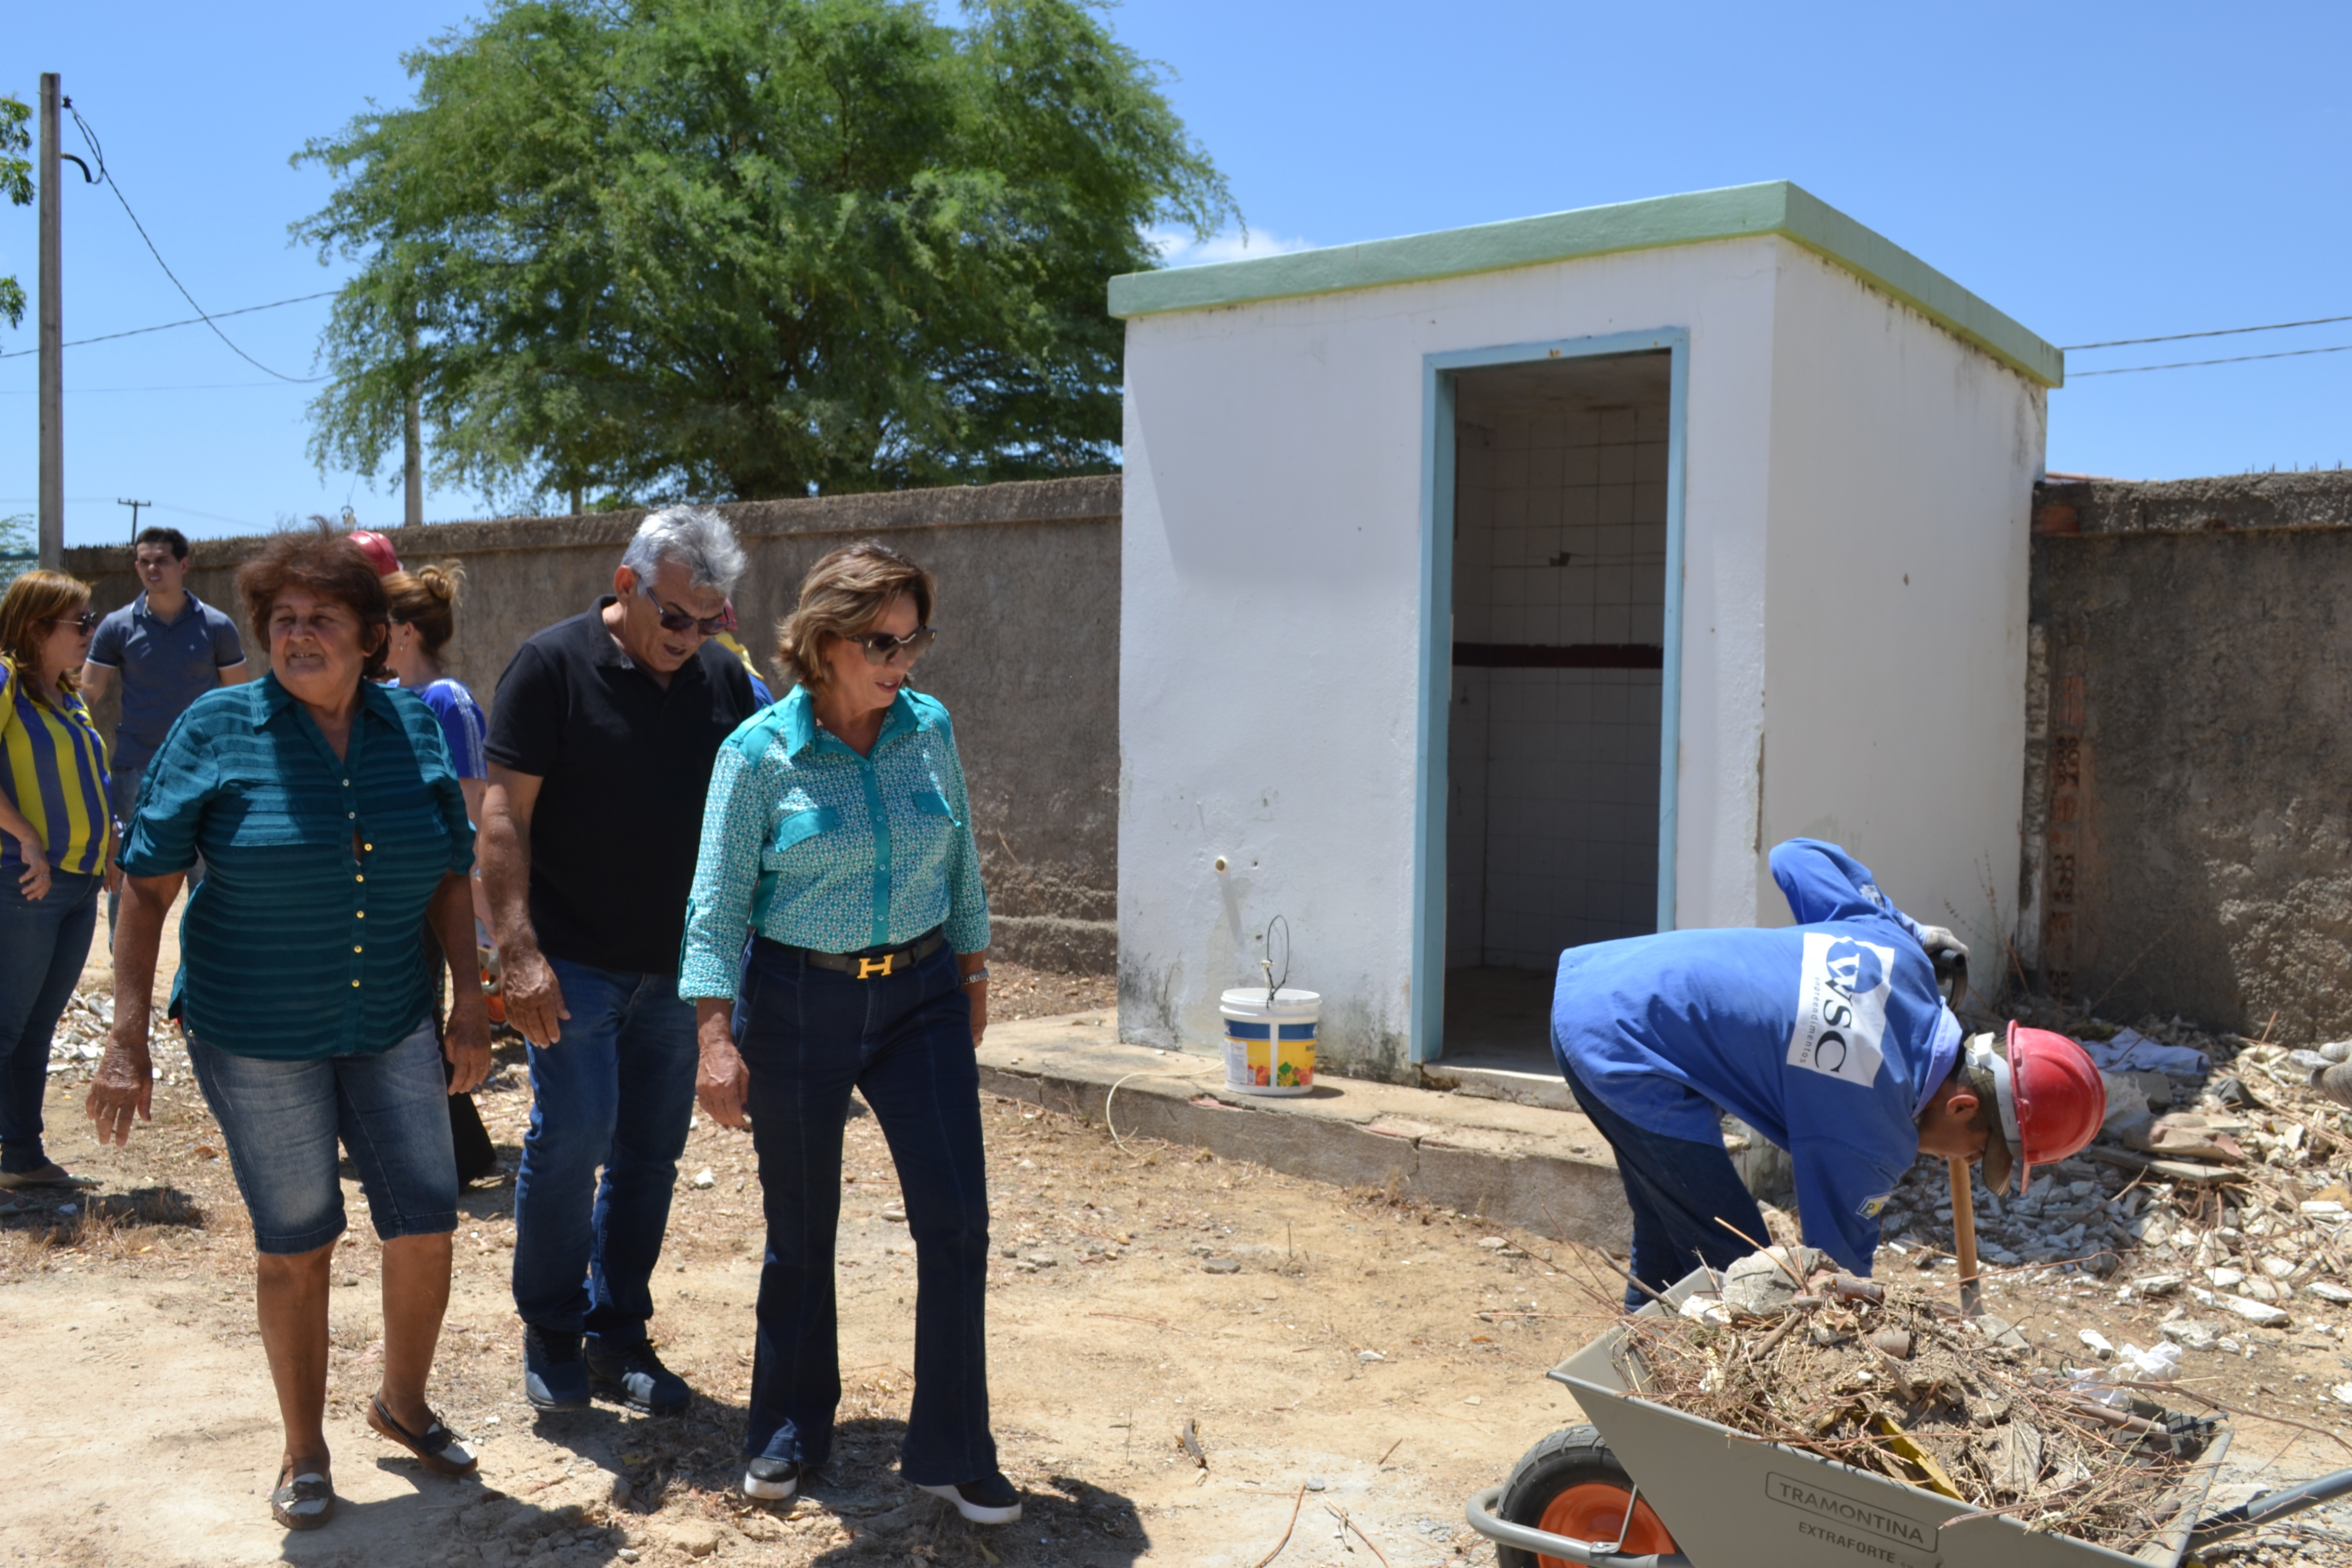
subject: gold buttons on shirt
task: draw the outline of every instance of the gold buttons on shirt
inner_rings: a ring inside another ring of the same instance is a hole
[[[356,874],[354,881],[363,883],[364,878],[363,874]]]
[[[366,852],[372,852],[373,848],[372,843],[362,843],[362,850]]]
[[[355,944],[353,948],[354,953],[359,953],[363,951],[362,946]]]
[[[359,988],[361,985],[361,981],[354,979],[352,983],[352,988]]]

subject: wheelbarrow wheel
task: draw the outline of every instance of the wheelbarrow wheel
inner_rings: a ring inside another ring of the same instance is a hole
[[[1635,1498],[1633,1479],[1591,1425],[1581,1425],[1557,1431],[1527,1452],[1510,1473],[1497,1511],[1504,1520],[1577,1540],[1603,1543],[1622,1539],[1621,1551],[1629,1554],[1672,1553],[1679,1550],[1648,1502]],[[1501,1544],[1496,1551],[1500,1568],[1572,1568],[1566,1561]]]

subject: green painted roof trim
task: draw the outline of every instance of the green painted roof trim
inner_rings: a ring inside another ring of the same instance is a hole
[[[1109,282],[1109,313],[1122,319],[1495,271],[1607,254],[1763,235],[1784,236],[1906,303],[2026,376],[2050,388],[2063,384],[2063,353],[1924,262],[1789,181],[1779,181],[1675,195],[1355,245],[1237,261],[1117,276]]]

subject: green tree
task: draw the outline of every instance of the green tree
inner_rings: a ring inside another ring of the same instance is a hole
[[[32,162],[24,155],[31,148],[31,134],[26,128],[31,116],[30,107],[14,94],[0,94],[0,192],[16,206],[30,205],[36,198]],[[0,316],[5,316],[11,328],[20,327],[27,301],[24,288],[14,276],[0,276]]]
[[[19,513],[0,517],[0,592],[4,592],[15,579],[37,563],[37,542],[33,513]]]
[[[415,104],[365,115],[300,153],[338,177],[332,199],[294,230],[299,239],[363,263],[337,302],[322,349],[335,379],[312,405],[314,458],[371,472],[399,447],[407,399],[420,401],[439,478],[488,491],[541,498],[578,491],[758,498],[1103,471],[1119,442],[1119,326],[1104,313],[1107,278],[1159,264],[1145,228],[1175,226],[1204,237],[1235,216],[1224,181],[1163,99],[1155,69],[1114,39],[1089,0],[972,0],[951,26],[919,0],[500,0],[482,22],[408,56]]]

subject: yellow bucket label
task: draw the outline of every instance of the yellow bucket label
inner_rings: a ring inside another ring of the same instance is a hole
[[[1316,1042],[1314,1037],[1271,1039],[1260,1033],[1256,1037],[1244,1037],[1230,1028],[1225,1042],[1229,1073],[1234,1075],[1230,1080],[1262,1088],[1310,1088],[1314,1079]]]

